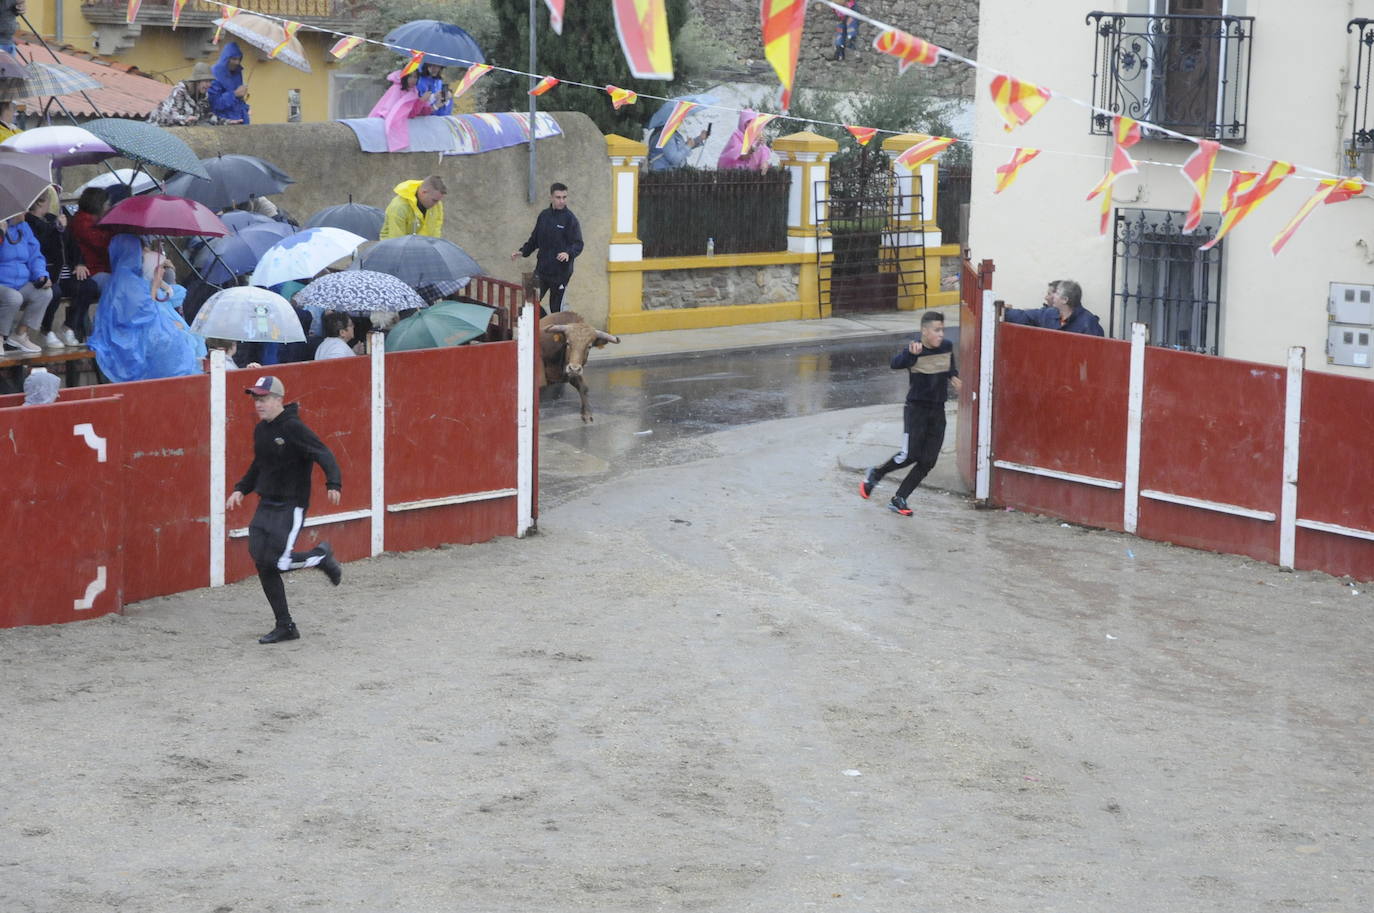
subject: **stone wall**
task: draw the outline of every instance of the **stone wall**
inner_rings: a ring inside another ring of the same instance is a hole
[[[794,264],[773,265],[669,270],[648,270],[643,273],[643,309],[650,310],[775,303],[799,300],[799,268]]]
[[[805,33],[798,60],[798,81],[801,86],[823,87],[834,84],[838,76],[866,78],[875,75],[898,80],[896,59],[873,50],[872,43],[877,33],[873,26],[862,22],[854,48],[848,49],[844,61],[834,61],[837,17],[829,8],[812,5],[807,10]],[[859,0],[859,12],[894,25],[962,55],[976,59],[979,9],[978,0],[937,0],[931,3],[914,0]],[[704,19],[708,32],[737,53],[738,72],[729,75],[743,80],[776,83],[774,73],[764,58],[760,33],[759,0],[691,0],[693,10]],[[973,70],[962,64],[943,61],[931,69],[912,67],[901,79],[934,94],[971,98],[974,90]]]

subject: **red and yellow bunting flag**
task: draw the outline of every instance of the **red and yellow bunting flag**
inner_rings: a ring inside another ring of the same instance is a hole
[[[221,15],[216,24],[216,30],[212,38],[212,44],[218,44],[222,36],[224,23],[241,12],[239,8],[225,4],[227,5],[221,5]]]
[[[550,16],[550,25],[555,34],[561,35],[563,26],[564,10],[564,0],[545,0]]]
[[[128,0],[126,15],[126,24],[133,24],[137,17],[141,4],[141,0]]]
[[[410,58],[400,71],[399,78],[403,78],[408,75],[417,71],[420,67],[423,61],[425,55],[423,51],[416,50],[412,50]]]
[[[275,46],[269,54],[269,58],[276,58],[290,44],[298,30],[301,28],[301,23],[293,21],[286,21],[283,25],[283,31],[284,35],[283,39],[279,44]]]
[[[467,68],[462,79],[454,90],[452,95],[455,99],[462,96],[465,92],[469,90],[475,82],[492,69],[492,65],[482,64],[475,64]]]
[[[1190,206],[1183,228],[1184,233],[1194,231],[1201,223],[1202,211],[1220,145],[1219,141],[1197,140],[1198,148],[1185,163],[1182,169],[1182,174],[1194,191],[1194,198]]]
[[[939,59],[940,48],[935,45],[904,31],[894,29],[890,29],[878,35],[874,42],[874,48],[880,52],[896,57],[899,61],[899,75],[904,73],[915,63],[926,67],[933,66]]]
[[[845,128],[861,146],[867,146],[877,132],[877,128],[853,126],[846,125]]]
[[[916,143],[899,154],[895,161],[913,171],[922,164],[933,158],[958,140],[954,138],[939,137],[922,134],[913,134],[919,139]]]
[[[758,141],[764,127],[779,116],[775,114],[763,113],[755,116],[744,129],[742,136],[741,155],[747,155]]]
[[[1233,179],[1234,194],[1229,205],[1222,213],[1222,223],[1215,237],[1198,249],[1209,250],[1213,247],[1240,222],[1244,219],[1280,185],[1285,178],[1296,170],[1292,164],[1280,161],[1273,161],[1261,176],[1237,186]]]
[[[634,104],[638,97],[636,92],[609,84],[605,86],[605,91],[610,95],[614,110],[618,110],[626,105]]]
[[[997,182],[994,190],[994,194],[999,194],[1012,185],[1018,175],[1020,168],[1038,156],[1041,150],[1032,148],[1017,148],[1008,162],[996,168]]]
[[[1361,179],[1327,179],[1320,181],[1317,191],[1307,200],[1287,226],[1276,236],[1271,245],[1271,250],[1274,255],[1278,254],[1306,219],[1318,205],[1343,202],[1363,194],[1367,186]]]
[[[1100,234],[1106,235],[1108,225],[1112,196],[1111,189],[1117,179],[1126,174],[1136,173],[1137,167],[1125,150],[1138,143],[1141,137],[1140,123],[1132,119],[1118,116],[1113,119],[1113,129],[1114,145],[1111,163],[1108,171],[1086,198],[1088,201],[1101,194]]]
[[[762,41],[766,58],[774,70],[782,87],[780,106],[786,112],[790,104],[805,19],[807,0],[761,0],[761,19]]]
[[[677,101],[662,128],[655,147],[661,149],[665,147],[668,142],[685,120],[691,110],[699,105],[689,101]]]
[[[551,76],[544,76],[536,86],[526,93],[530,96],[541,96],[549,91],[560,83],[560,80]]]
[[[347,36],[342,38],[331,47],[329,53],[337,59],[341,59],[348,54],[362,43],[363,39],[357,36]]]
[[[1252,188],[1261,173],[1250,171],[1238,170],[1233,172],[1224,196],[1222,211],[1224,213],[1232,209],[1238,196],[1243,194]]]
[[[180,17],[185,6],[188,0],[173,0],[171,15],[172,19],[172,28],[175,32],[178,26]]]
[[[641,79],[672,80],[673,76],[671,44],[669,38],[665,0],[611,0],[621,47],[632,75]]]
[[[1045,106],[1052,96],[1051,91],[1005,75],[998,75],[991,82],[990,89],[994,105],[1005,122],[1004,129],[1009,133],[1014,127],[1024,125]]]

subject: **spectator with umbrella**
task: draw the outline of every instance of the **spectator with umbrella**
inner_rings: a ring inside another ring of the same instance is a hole
[[[15,106],[11,99],[0,100],[0,143],[23,132],[14,124],[15,112]]]
[[[4,337],[3,348],[16,350],[28,354],[38,354],[42,349],[28,338],[28,329],[39,327],[52,296],[52,290],[47,268],[39,243],[23,216],[12,216],[4,222],[3,242],[0,246],[0,336]]]
[[[416,89],[417,73],[404,74],[400,69],[387,74],[387,78],[391,85],[375,104],[367,116],[382,118],[389,152],[401,151],[409,147],[409,131],[408,120],[414,117],[432,114],[433,110],[429,104],[421,98]]]
[[[108,193],[103,187],[91,186],[83,190],[78,200],[78,210],[72,217],[69,227],[70,233],[77,243],[80,258],[93,280],[102,290],[111,272],[108,251],[108,247],[112,236],[110,231],[97,224],[110,208]]]
[[[419,235],[437,238],[441,237],[444,217],[443,200],[448,190],[443,178],[437,175],[431,175],[422,180],[404,181],[394,187],[395,196],[387,208],[380,236],[383,240],[411,235]]]
[[[26,221],[38,241],[46,263],[50,285],[55,293],[42,318],[43,345],[47,348],[77,347],[86,335],[86,318],[90,305],[100,296],[100,288],[90,277],[89,271],[82,261],[79,246],[67,228],[67,218],[60,212],[52,212],[57,195],[50,191],[43,195],[30,207]],[[64,299],[68,301],[64,324],[60,334],[53,329],[58,304]]]
[[[425,62],[421,68],[422,73],[416,83],[416,89],[421,100],[429,105],[434,116],[449,116],[453,111],[453,97],[443,77],[444,66],[436,62]]]
[[[214,81],[215,75],[207,63],[197,62],[188,78],[177,83],[171,94],[158,105],[148,116],[148,121],[163,126],[185,126],[199,124],[213,124],[218,121],[211,112],[206,90],[209,84]]]
[[[249,124],[251,111],[247,102],[247,88],[244,83],[242,62],[243,53],[236,41],[229,41],[225,45],[217,62],[212,68],[213,80],[208,91],[208,100],[211,111],[223,124]]]
[[[351,318],[345,313],[330,311],[323,315],[324,340],[315,351],[315,360],[324,360],[355,355],[351,345],[354,335],[354,327]]]

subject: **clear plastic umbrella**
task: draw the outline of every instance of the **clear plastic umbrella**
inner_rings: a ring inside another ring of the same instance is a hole
[[[274,292],[250,286],[224,289],[210,297],[197,313],[191,331],[207,338],[217,338],[242,341],[287,343],[304,341],[305,337],[298,317],[287,300]]]
[[[267,54],[271,53],[287,39],[282,23],[262,16],[246,12],[241,12],[231,18],[216,19],[214,24]],[[311,66],[305,56],[303,48],[298,38],[292,37],[274,59],[278,60],[307,73],[311,72]]]

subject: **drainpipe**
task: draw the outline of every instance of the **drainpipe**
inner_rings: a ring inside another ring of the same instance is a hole
[[[1349,37],[1345,41],[1345,64],[1341,71],[1338,94],[1338,104],[1336,120],[1337,138],[1337,162],[1336,173],[1342,175],[1355,173],[1358,169],[1358,163],[1345,153],[1346,120],[1350,115],[1347,110],[1348,98],[1350,92],[1352,63]],[[1346,22],[1355,18],[1354,0],[1347,0]]]
[[[56,0],[55,14],[54,19],[54,39],[56,44],[61,45],[64,40],[64,12],[65,0]]]

